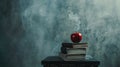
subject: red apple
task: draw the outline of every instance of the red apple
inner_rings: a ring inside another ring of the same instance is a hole
[[[82,34],[78,32],[74,32],[76,33],[71,34],[71,41],[75,43],[77,43],[81,41],[82,39]]]

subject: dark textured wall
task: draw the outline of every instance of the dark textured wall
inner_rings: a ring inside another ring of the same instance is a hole
[[[87,54],[92,56],[96,59],[101,61],[100,67],[120,67],[119,61],[120,53],[120,36],[119,38],[120,30],[119,28],[120,24],[120,10],[119,5],[120,1],[118,0],[51,0],[53,1],[47,0],[0,0],[0,67],[40,67],[41,65],[40,63],[42,59],[43,59],[48,56],[53,55],[58,55],[60,47],[62,42],[71,42],[70,39],[70,34],[76,31],[78,31],[82,33],[83,34],[83,38],[82,42],[88,42],[89,46],[87,52]]]

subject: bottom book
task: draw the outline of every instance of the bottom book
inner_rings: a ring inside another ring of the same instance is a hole
[[[59,53],[59,55],[63,60],[68,61],[74,61],[85,60],[85,58],[86,54],[67,54]]]

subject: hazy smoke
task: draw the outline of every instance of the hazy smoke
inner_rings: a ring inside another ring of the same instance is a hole
[[[120,38],[119,36],[120,32],[119,28],[120,24],[120,10],[119,5],[120,1],[118,0],[51,0],[53,1],[47,0],[22,0],[16,1],[12,0],[9,4],[4,5],[4,9],[0,8],[0,9],[4,10],[0,14],[3,16],[1,21],[2,23],[1,27],[3,34],[1,32],[2,40],[0,45],[1,51],[0,53],[3,54],[4,58],[3,57],[4,63],[8,63],[8,66],[17,67],[37,67],[41,66],[40,61],[41,63],[41,60],[48,56],[53,55],[58,55],[59,50],[62,42],[71,42],[70,38],[70,34],[77,31],[81,32],[83,34],[83,38],[82,42],[88,42],[89,45],[87,54],[92,56],[96,59],[101,61],[101,63],[100,67],[120,67],[120,63],[119,65],[120,60],[118,59],[120,55],[119,53],[120,51]],[[4,11],[8,11],[6,12],[8,13],[4,15]],[[10,5],[10,8],[5,6]],[[5,2],[3,1],[3,3],[7,3]],[[7,41],[8,43],[4,42]]]

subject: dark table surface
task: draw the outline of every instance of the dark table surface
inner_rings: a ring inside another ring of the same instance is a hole
[[[47,64],[90,64],[99,65],[100,63],[101,62],[93,59],[87,60],[71,61],[65,61],[61,58],[58,56],[49,56],[40,62],[42,63],[40,64],[44,64],[42,65]]]

